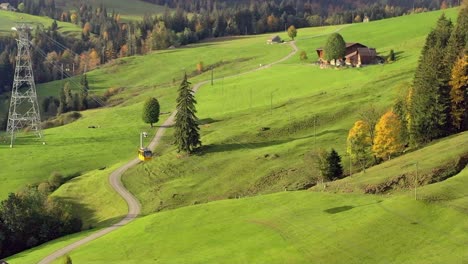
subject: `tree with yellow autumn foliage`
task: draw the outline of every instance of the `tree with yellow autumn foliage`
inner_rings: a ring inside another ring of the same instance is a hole
[[[404,145],[401,139],[401,135],[402,125],[400,119],[393,111],[389,111],[383,115],[375,127],[375,137],[374,144],[372,148],[373,153],[379,158],[385,159],[390,159],[392,155],[402,152],[404,148]]]
[[[354,163],[358,163],[364,171],[367,164],[371,157],[371,149],[372,141],[369,134],[369,125],[365,122],[359,119],[354,125],[349,132],[347,140],[347,152],[351,157]]]
[[[465,56],[461,57],[456,61],[452,70],[450,83],[451,89],[450,93],[451,101],[451,109],[452,123],[454,127],[457,131],[463,131],[468,129],[468,63],[468,55],[463,55]]]

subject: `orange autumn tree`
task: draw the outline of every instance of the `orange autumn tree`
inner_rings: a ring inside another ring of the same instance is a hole
[[[402,127],[401,122],[396,114],[392,111],[389,111],[383,115],[378,122],[375,127],[375,137],[374,144],[372,150],[376,156],[385,160],[390,159],[392,155],[402,152],[404,148],[404,144],[402,143],[401,134]]]
[[[355,163],[359,163],[364,171],[367,163],[371,157],[371,148],[372,142],[369,133],[369,125],[365,122],[359,119],[350,130],[348,135],[347,142],[347,151],[350,156]]]
[[[458,131],[462,131],[468,128],[468,112],[467,114],[468,102],[468,55],[463,55],[465,56],[461,57],[456,61],[452,70],[450,85],[451,87],[450,95],[451,99],[451,109],[452,123],[454,127]]]

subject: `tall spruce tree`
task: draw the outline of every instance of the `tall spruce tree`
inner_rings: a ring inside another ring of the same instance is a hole
[[[462,5],[458,15],[457,22],[453,30],[448,43],[445,60],[448,65],[452,68],[456,60],[461,56],[462,56],[466,45],[468,45],[468,5]],[[468,1],[465,2],[468,4]]]
[[[452,24],[443,14],[438,20],[436,28],[429,33],[424,46],[415,75],[410,108],[411,109],[410,116],[411,120],[410,125],[410,132],[411,140],[414,145],[418,145],[449,134],[451,129],[450,114],[450,88],[448,84],[450,77],[450,70],[448,65],[444,61],[444,52],[451,34]]]
[[[326,159],[327,161],[327,170],[326,175],[328,179],[332,180],[338,178],[336,179],[341,179],[343,176],[343,168],[341,164],[341,158],[339,154],[337,153],[335,149],[332,149]]]
[[[175,118],[175,131],[174,135],[175,139],[175,143],[178,149],[178,152],[183,151],[190,153],[192,153],[197,147],[201,145],[199,130],[199,122],[196,116],[196,109],[195,107],[196,101],[194,97],[194,91],[190,87],[191,83],[187,81],[187,76],[185,73],[182,83],[181,83],[178,91],[179,95],[177,99],[177,112]]]
[[[84,110],[88,109],[88,103],[89,89],[89,85],[86,74],[83,74],[80,81],[81,87],[81,92],[80,96],[81,104],[80,102],[81,107],[82,108],[78,110]]]

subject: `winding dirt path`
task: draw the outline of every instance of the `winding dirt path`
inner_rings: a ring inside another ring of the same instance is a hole
[[[139,216],[141,210],[141,206],[139,202],[123,185],[121,179],[122,175],[129,169],[140,163],[139,159],[135,158],[109,175],[109,182],[113,189],[127,202],[128,208],[128,213],[124,219],[117,223],[109,227],[103,229],[85,238],[75,242],[49,255],[40,261],[39,264],[48,264],[69,253],[73,250],[79,247],[105,235],[131,222]],[[225,77],[224,79],[232,78],[266,69],[274,65],[285,61],[289,59],[297,53],[298,49],[294,41],[288,43],[293,50],[285,57],[279,60],[245,72]],[[176,112],[175,110],[164,123],[163,123],[150,143],[148,147],[154,151],[154,150],[160,142],[167,129],[173,125]],[[208,80],[197,83],[193,87],[194,92],[197,92],[202,86],[211,82],[211,80]],[[223,78],[218,78],[214,80],[219,80]]]

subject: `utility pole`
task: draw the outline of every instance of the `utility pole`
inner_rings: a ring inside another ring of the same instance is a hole
[[[212,65],[211,70],[211,86],[213,86],[214,82],[214,74],[213,70],[214,72],[214,68]]]
[[[416,172],[415,185],[414,190],[415,200],[417,200],[417,194],[418,178],[418,171],[419,169],[418,162],[415,163],[416,168]]]
[[[250,87],[250,111],[252,108],[252,87]]]
[[[43,136],[40,124],[41,122],[40,113],[33,73],[31,57],[31,43],[29,39],[33,27],[27,23],[19,23],[11,29],[18,33],[16,65],[10,103],[7,131],[11,136],[10,146],[12,149],[15,139],[16,133],[23,128],[29,126],[31,130],[40,138]]]
[[[315,115],[314,118],[314,147],[317,151],[316,137],[316,133],[317,119],[317,115]]]

